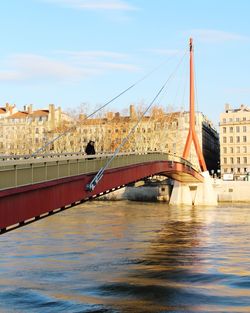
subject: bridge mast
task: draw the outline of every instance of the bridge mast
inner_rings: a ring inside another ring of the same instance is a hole
[[[183,154],[183,158],[187,159],[188,155],[189,155],[192,141],[193,141],[200,166],[202,171],[206,171],[207,170],[206,165],[204,158],[198,139],[195,129],[195,107],[194,103],[195,98],[194,89],[194,76],[193,55],[193,42],[191,37],[190,39],[190,103],[189,124],[189,131],[186,142]]]

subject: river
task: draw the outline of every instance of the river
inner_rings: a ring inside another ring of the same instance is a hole
[[[0,312],[6,313],[19,312],[53,313],[62,312],[72,313],[89,312],[109,312],[113,313],[128,312],[134,313],[167,312],[250,312],[250,205],[221,205],[217,207],[170,207],[164,203],[145,203],[122,201],[111,202],[105,201],[94,201],[85,203],[53,216],[0,236]]]

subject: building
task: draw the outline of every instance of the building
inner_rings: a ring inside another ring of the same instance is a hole
[[[247,173],[250,172],[250,155],[249,157],[250,149],[250,110],[247,106],[242,104],[238,109],[232,109],[229,104],[225,104],[225,111],[220,116],[220,129],[221,173],[225,179],[231,177],[236,180],[240,179],[244,179]]]
[[[56,109],[53,104],[50,104],[48,109],[33,110],[32,105],[24,106],[24,111],[18,111],[16,108],[6,107],[6,112],[4,117],[0,119],[0,154],[28,154],[32,153],[44,145],[48,140],[52,131],[61,124],[62,115],[60,107]]]
[[[7,117],[12,114],[17,112],[17,110],[15,105],[16,104],[12,105],[8,103],[6,103],[4,107],[0,107],[0,119],[6,118]]]
[[[25,106],[23,111],[13,110],[0,120],[0,154],[30,154],[36,151],[47,143],[52,142],[46,148],[45,152],[57,153],[74,152],[84,152],[86,146],[89,140],[95,140],[96,153],[112,153],[122,144],[121,152],[133,152],[144,153],[152,151],[171,153],[181,157],[182,155],[189,129],[189,112],[166,112],[160,107],[154,107],[149,114],[140,118],[142,113],[138,110],[137,112],[134,105],[130,105],[129,114],[124,116],[119,113],[109,112],[103,117],[87,119],[85,115],[80,114],[78,119],[72,119],[58,108],[51,104],[48,109],[33,110],[32,105]],[[217,170],[219,163],[219,139],[218,134],[207,118],[200,112],[196,112],[196,131],[201,145],[208,170]],[[198,167],[199,165],[194,147],[192,145],[189,160]],[[128,140],[124,139],[129,136]]]
[[[182,156],[189,128],[189,112],[164,112],[162,108],[158,107],[154,107],[149,115],[143,117],[137,126],[137,122],[141,114],[137,112],[132,104],[129,111],[129,115],[123,116],[118,113],[108,112],[105,117],[85,120],[83,115],[77,122],[73,132],[68,132],[57,141],[54,142],[54,150],[59,153],[68,151],[77,152],[83,151],[89,140],[94,140],[97,153],[113,153],[118,146],[123,142],[123,146],[121,152],[135,152],[143,153],[151,151],[155,151],[171,153],[180,156]],[[209,120],[200,112],[196,112],[196,131],[201,145],[208,170],[216,172],[219,168],[219,155],[220,151],[219,144],[219,135]],[[190,161],[194,164],[199,165],[194,147],[192,145],[190,155]],[[57,136],[67,129],[62,127],[54,131],[53,137]],[[128,141],[122,142],[128,135],[130,136]]]

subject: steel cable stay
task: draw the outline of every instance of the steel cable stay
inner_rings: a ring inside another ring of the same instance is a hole
[[[174,57],[172,56],[162,62],[149,72],[139,79],[134,83],[127,88],[125,89],[117,95],[101,106],[88,115],[82,120],[75,125],[69,128],[65,131],[46,143],[41,147],[28,156],[30,157],[29,158],[36,156],[38,153],[44,150],[53,143],[67,134],[75,130],[78,125],[78,124],[82,124],[88,119],[93,116],[111,103],[113,102],[131,89],[146,79],[155,72],[168,62]]]
[[[168,131],[170,127],[170,123],[173,119],[173,118],[176,113],[173,109],[171,112],[171,108],[175,108],[176,106],[177,100],[177,95],[180,91],[183,79],[184,79],[184,95],[185,93],[186,85],[188,76],[187,75],[187,68],[184,63],[184,62],[182,62],[182,66],[184,64],[183,69],[180,69],[180,76],[178,81],[176,81],[177,85],[176,91],[173,103],[168,107],[167,116],[167,126],[168,124],[166,131]],[[158,98],[158,102],[162,102],[163,98],[165,97],[167,93],[166,90],[162,92],[161,97]],[[155,117],[151,114],[146,122],[146,125],[150,125],[151,122],[154,118]],[[166,120],[163,115],[159,117],[156,117],[157,121],[158,122],[162,122],[166,121]],[[141,131],[138,135],[139,135],[141,140],[145,139],[145,137]],[[157,147],[157,139],[153,141],[153,147]],[[184,101],[184,99],[181,99],[181,105]],[[174,82],[174,79],[171,81]],[[173,153],[176,152],[175,150]],[[186,71],[185,72],[185,73],[182,72]],[[176,78],[177,80],[177,75]],[[169,147],[168,150],[169,152]],[[146,151],[145,149],[144,152]]]
[[[138,126],[145,115],[162,92],[164,90],[168,83],[176,73],[184,58],[187,53],[187,50],[177,65],[174,70],[169,76],[168,78],[163,85],[158,91],[154,98],[146,108],[140,117],[137,122],[130,130],[127,136],[122,140],[121,144],[117,147],[112,156],[106,163],[98,172],[91,181],[91,182],[86,185],[86,190],[89,191],[93,191],[98,183],[102,178],[104,174],[105,171],[119,152],[124,145],[126,144],[130,137],[134,132],[137,126]]]

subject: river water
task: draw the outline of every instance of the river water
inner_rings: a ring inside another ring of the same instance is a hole
[[[225,205],[217,207],[170,207],[164,203],[144,203],[120,201],[115,202],[95,201],[85,203],[53,216],[0,236],[0,312],[9,313],[37,312],[41,313],[68,312],[72,313],[89,312],[133,312],[250,312],[250,205]]]

